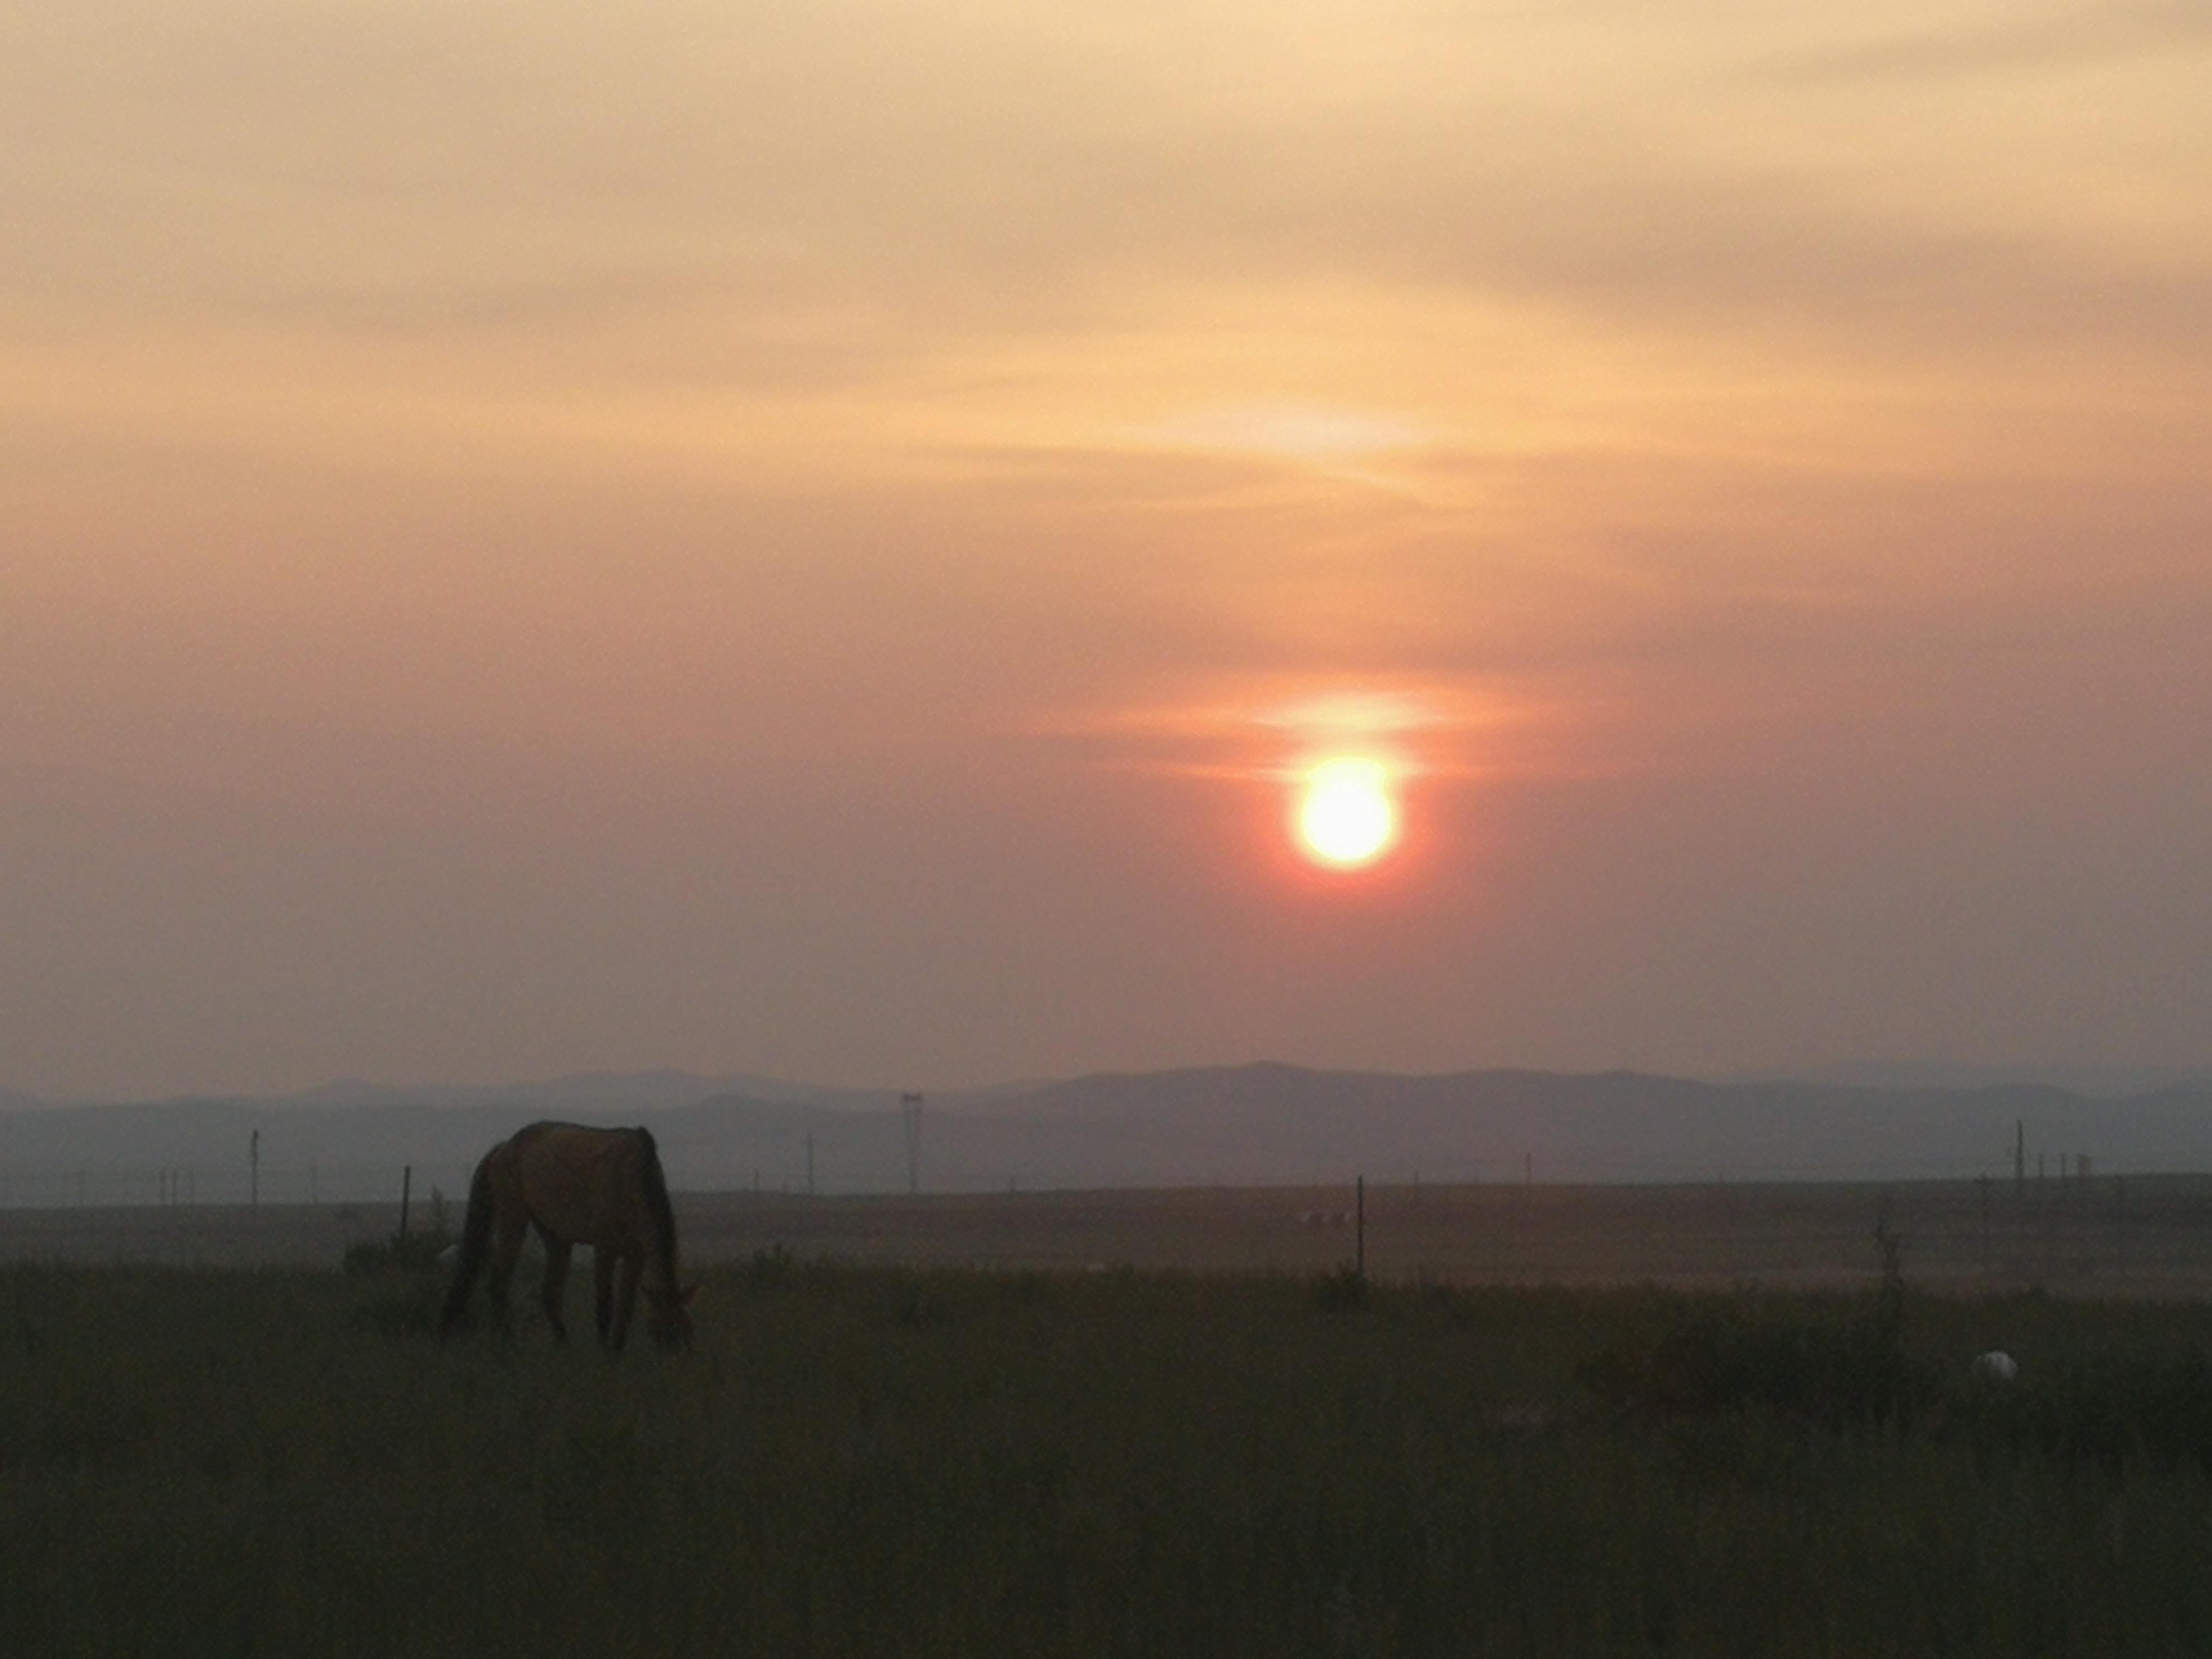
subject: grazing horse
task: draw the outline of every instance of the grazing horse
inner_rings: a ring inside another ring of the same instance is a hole
[[[674,1219],[653,1138],[645,1128],[596,1127],[548,1121],[532,1124],[491,1148],[478,1163],[471,1183],[463,1239],[438,1326],[441,1336],[458,1321],[489,1253],[488,1292],[496,1327],[507,1329],[507,1289],[527,1228],[535,1226],[547,1254],[542,1301],[557,1341],[567,1341],[562,1297],[573,1246],[587,1243],[595,1254],[598,1336],[611,1352],[621,1352],[641,1283],[647,1305],[647,1329],[659,1347],[689,1346],[693,1331],[688,1308],[697,1286],[679,1286]]]

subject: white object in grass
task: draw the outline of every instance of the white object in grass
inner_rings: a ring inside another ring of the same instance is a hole
[[[2008,1353],[1996,1349],[1982,1353],[1972,1363],[1972,1374],[1977,1381],[1992,1383],[2007,1384],[2016,1381],[2019,1374],[2018,1363]]]

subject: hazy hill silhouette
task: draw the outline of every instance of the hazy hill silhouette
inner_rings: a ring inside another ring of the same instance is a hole
[[[1345,1180],[1579,1182],[1908,1178],[2011,1174],[2015,1122],[2025,1126],[2032,1173],[2039,1157],[2053,1176],[2086,1153],[2097,1171],[2212,1170],[2212,1087],[2198,1082],[2111,1100],[2038,1085],[1899,1089],[1815,1083],[1711,1083],[1640,1074],[1486,1071],[1418,1077],[1260,1064],[1127,1074],[930,1095],[924,1113],[920,1171],[925,1189],[1294,1184]],[[817,1090],[761,1079],[703,1079],[663,1072],[575,1078],[511,1088],[390,1090],[347,1084],[274,1100],[202,1100],[0,1111],[0,1204],[145,1203],[178,1188],[161,1172],[179,1170],[198,1201],[229,1201],[246,1195],[250,1138],[258,1131],[262,1197],[273,1202],[395,1197],[402,1165],[413,1165],[418,1194],[436,1185],[458,1196],[476,1157],[520,1123],[542,1116],[649,1124],[679,1189],[806,1189],[825,1192],[897,1192],[908,1176],[896,1093]]]
[[[2010,1173],[2015,1122],[2055,1173],[2059,1155],[2088,1154],[2095,1169],[2212,1168],[2212,1090],[2198,1085],[2112,1102],[2039,1085],[1898,1090],[1818,1084],[1717,1084],[1627,1073],[1581,1074],[1498,1070],[1428,1077],[1322,1072],[1265,1065],[1072,1079],[992,1103],[994,1121],[1024,1127],[1038,1149],[1054,1140],[1091,1175],[1112,1170],[1132,1183],[1304,1180],[1355,1167],[1389,1179],[1522,1179],[1596,1181],[1740,1178],[1848,1178]]]

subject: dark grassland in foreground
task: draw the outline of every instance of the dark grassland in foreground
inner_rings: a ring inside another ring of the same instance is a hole
[[[921,1271],[799,1263],[772,1254],[708,1274],[692,1352],[555,1351],[529,1296],[510,1342],[475,1328],[441,1347],[428,1335],[435,1269],[228,1271],[19,1265],[0,1268],[0,1652],[23,1654],[779,1655],[2179,1654],[2212,1651],[2212,1312],[2198,1305],[1918,1297],[1897,1283],[1861,1295],[1372,1286],[1354,1278]],[[2001,1345],[2022,1364],[2015,1389],[1977,1391],[1967,1362]],[[589,1329],[585,1293],[571,1286],[571,1325]]]

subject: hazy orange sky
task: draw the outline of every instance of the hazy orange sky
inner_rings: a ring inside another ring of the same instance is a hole
[[[1712,1073],[1864,1057],[2206,1064],[2212,1036],[2212,8],[2185,3],[1449,3],[1435,0],[1119,0],[1100,6],[699,0],[0,0],[0,1085],[67,1097],[293,1088],[337,1077],[484,1081],[658,1064],[911,1087],[1253,1057],[1414,1070],[1503,1065]],[[1403,839],[1371,870],[1325,872],[1291,851],[1289,770],[1336,749],[1388,757],[1402,782]]]

